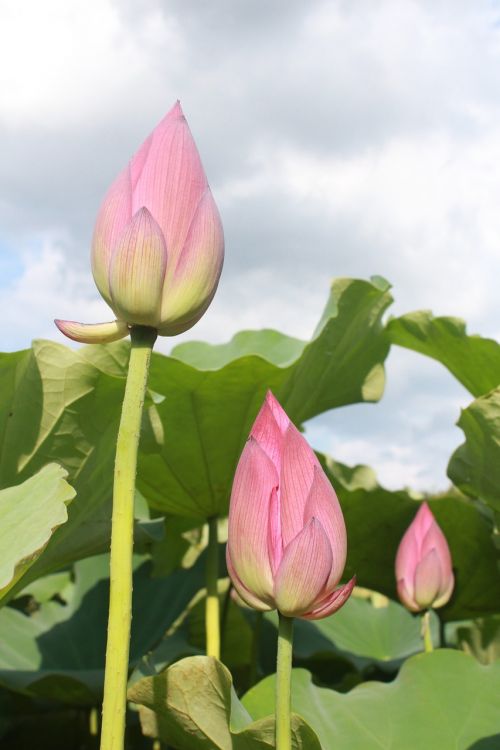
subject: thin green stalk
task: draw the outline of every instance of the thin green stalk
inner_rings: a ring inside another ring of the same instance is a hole
[[[427,610],[422,617],[422,626],[421,630],[424,641],[424,648],[425,652],[432,652],[433,648],[432,637],[430,623],[430,610]]]
[[[287,617],[279,613],[279,625],[276,682],[276,750],[291,750],[291,684],[293,629],[293,618]]]
[[[229,582],[227,589],[223,598],[222,606],[222,610],[220,620],[220,634],[221,632],[220,643],[221,653],[223,652],[227,631],[226,625],[227,625],[229,610],[231,599],[232,584]]]
[[[259,661],[259,655],[260,639],[262,627],[263,614],[262,610],[253,612],[254,618],[251,647],[251,657],[248,683],[248,689],[250,689],[257,681]]]
[[[137,456],[142,414],[152,349],[157,335],[154,329],[135,325],[131,330],[131,351],[125,392],[117,441],[114,476],[110,569],[110,597],[102,721],[101,750],[123,750],[124,745],[125,723],[132,597],[132,567],[134,502]]]
[[[206,577],[206,588],[207,592],[206,599],[205,622],[206,620],[206,649],[207,655],[220,659],[220,619],[218,589],[218,557],[219,553],[218,548],[218,519],[216,515],[208,520],[209,531],[207,557]]]
[[[98,712],[97,708],[94,707],[90,709],[89,718],[89,734],[93,737],[97,737],[99,729],[98,721],[99,722]]]

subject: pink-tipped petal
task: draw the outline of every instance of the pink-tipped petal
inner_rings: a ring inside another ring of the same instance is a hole
[[[207,187],[197,206],[193,208],[192,220],[181,253],[172,258],[169,245],[169,263],[165,280],[161,309],[162,325],[160,329],[160,335],[172,335],[193,326],[204,312],[215,294],[222,268],[224,256],[224,242],[222,226],[219,214],[211,193]]]
[[[444,581],[448,581],[449,577],[452,576],[452,562],[450,552],[446,538],[435,520],[428,530],[423,540],[421,550],[421,556],[423,557],[434,548],[438,556],[442,575]]]
[[[410,588],[407,586],[407,582],[403,579],[399,579],[397,582],[397,589],[399,598],[403,605],[407,607],[411,611],[415,612],[420,611],[421,608],[419,606],[415,601],[412,596],[413,590],[413,582]]]
[[[411,525],[419,547],[421,546],[426,535],[431,526],[436,523],[433,515],[427,503],[425,501],[420,504],[419,509]]]
[[[312,485],[314,474],[314,469],[318,464],[317,458],[305,439],[291,422],[284,435],[282,458],[282,466],[280,482],[280,495],[283,543],[285,547],[294,539],[304,526],[304,513],[307,500]]]
[[[309,610],[324,589],[332,566],[332,549],[326,534],[320,522],[313,518],[307,525],[289,545],[285,547],[283,557],[275,578],[274,594],[277,607],[279,611],[288,616],[298,616]]]
[[[420,561],[415,570],[414,583],[414,598],[417,604],[423,609],[430,607],[439,594],[441,586],[441,575],[439,559],[436,550],[433,549]]]
[[[226,548],[226,566],[234,588],[243,601],[249,606],[260,611],[268,611],[274,608],[266,602],[261,600],[244,585],[237,574],[232,563],[228,545]]]
[[[319,520],[330,542],[333,554],[333,562],[327,584],[327,590],[333,589],[338,583],[342,575],[345,565],[347,553],[347,536],[344,518],[336,495],[331,484],[320,466],[316,465],[313,470],[313,480],[304,511],[303,520],[304,526],[313,517]]]
[[[133,213],[143,206],[147,207],[159,224],[165,237],[171,261],[175,264],[183,249],[195,211],[207,187],[207,181],[195,143],[178,101],[153,131],[148,139],[147,154],[144,159],[144,152],[139,150],[131,165],[135,179],[132,208]]]
[[[241,583],[258,598],[263,601],[272,601],[273,589],[273,579],[268,548],[268,531],[269,509],[272,494],[278,483],[278,477],[274,465],[252,437],[247,442],[239,461],[235,476],[232,490],[228,523],[228,548],[234,569]]]
[[[283,545],[281,529],[281,520],[280,505],[277,490],[273,488],[269,509],[268,538],[268,550],[273,578],[275,576],[281,562],[283,554]]]
[[[167,261],[167,250],[161,230],[154,218],[145,207],[135,214],[118,241],[111,258],[109,275],[110,281],[110,290],[113,308],[119,317],[131,322],[157,328],[160,321],[161,297]]]
[[[413,580],[415,570],[420,558],[420,549],[416,537],[412,523],[408,528],[403,536],[399,545],[396,557],[395,566],[396,580],[405,580],[411,596],[413,595]]]
[[[282,434],[285,434],[291,422],[290,419],[281,405],[272,392],[268,390],[265,398],[265,402],[269,407],[276,422]]]
[[[349,582],[341,586],[332,592],[330,595],[311,611],[302,615],[302,618],[312,620],[322,619],[338,611],[345,603],[350,596],[356,583],[356,575]]]
[[[128,335],[129,330],[126,322],[117,320],[109,322],[96,324],[86,324],[73,321],[68,321],[58,319],[54,321],[59,330],[66,336],[75,341],[88,344],[109,343],[123,338]]]
[[[447,604],[450,599],[453,592],[454,586],[454,576],[452,572],[446,579],[446,585],[442,587],[441,591],[438,596],[433,603],[433,608],[437,609]]]
[[[120,174],[110,187],[100,207],[95,226],[92,243],[91,261],[94,280],[101,294],[108,304],[112,305],[109,284],[109,269],[112,252],[120,236],[132,218],[132,197],[129,168],[127,166]]]
[[[281,461],[283,445],[283,435],[291,421],[285,416],[287,420],[286,426],[282,429],[283,421],[281,418],[277,421],[274,405],[270,400],[268,394],[256,418],[251,430],[251,434],[272,461],[276,468],[279,476],[281,468]]]

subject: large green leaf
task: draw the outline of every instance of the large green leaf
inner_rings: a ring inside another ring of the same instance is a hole
[[[383,362],[388,352],[388,344],[381,323],[381,316],[391,300],[386,284],[340,279],[333,283],[332,295],[314,338],[310,343],[300,342],[272,331],[239,333],[229,344],[214,346],[200,343],[182,344],[174,349],[171,357],[153,355],[149,387],[156,393],[156,402],[148,411],[150,442],[140,455],[138,481],[141,491],[155,508],[165,513],[177,513],[199,519],[226,512],[234,470],[245,439],[268,388],[273,390],[295,422],[300,423],[325,410],[360,401],[373,401],[381,397],[384,383]],[[158,443],[155,452],[153,435]]]
[[[100,556],[81,561],[75,565],[75,583],[64,588],[65,604],[55,601],[48,601],[41,604],[38,610],[28,616],[14,608],[6,607],[0,610],[0,684],[13,690],[74,704],[95,705],[101,700],[102,692],[109,595],[108,556]],[[178,570],[165,579],[152,579],[150,562],[138,563],[134,573],[132,634],[130,656],[131,667],[135,666],[161,639],[165,632],[184,611],[192,598],[205,585],[204,558],[202,557],[190,570]]]
[[[440,362],[475,396],[481,395],[496,387],[500,382],[500,344],[493,340],[467,334],[464,320],[452,317],[434,317],[430,311],[418,311],[390,320],[387,327],[391,342],[433,358]]]
[[[16,591],[30,581],[80,559],[109,549],[111,502],[115,445],[124,387],[124,375],[130,347],[88,347],[75,351],[49,341],[35,341],[31,350],[10,354],[0,354],[0,487],[6,487],[27,479],[49,462],[58,461],[68,473],[68,480],[76,491],[76,497],[68,509],[68,521],[56,530],[44,551],[27,572],[22,582],[13,586]],[[149,542],[156,530],[147,523],[136,523],[137,541]]]
[[[343,279],[335,282],[331,298],[314,339],[308,344],[271,331],[242,333],[227,347],[207,347],[202,344],[182,345],[170,357],[154,354],[151,373],[151,395],[144,415],[137,485],[154,508],[201,521],[208,516],[226,511],[232,476],[241,447],[267,388],[274,388],[298,423],[325,409],[361,400],[377,400],[383,391],[383,363],[389,346],[380,319],[391,299],[386,284]],[[56,460],[68,471],[68,479],[78,494],[69,509],[68,521],[55,532],[43,554],[27,573],[28,581],[108,548],[114,453],[129,352],[128,342],[72,350],[56,343],[39,341],[29,351],[0,355],[0,488],[26,480],[47,463]],[[199,370],[191,365],[192,360],[208,362]]]
[[[29,580],[70,563],[84,556],[106,550],[109,545],[109,526],[114,448],[124,384],[123,379],[107,375],[88,362],[82,354],[55,343],[39,341],[34,343],[32,349],[24,352],[0,355],[0,486],[7,486],[24,480],[52,460],[60,463],[68,473],[68,480],[78,493],[68,509],[68,521],[55,532],[46,549],[27,574]]]
[[[53,531],[67,521],[67,506],[75,494],[75,490],[64,480],[68,473],[57,464],[49,464],[32,477],[19,485],[0,491],[0,600],[5,597],[15,583],[20,582],[26,572],[40,555],[47,544]]]
[[[145,678],[134,684],[129,690],[129,699],[141,705],[141,720],[144,732],[149,736],[159,736],[163,742],[179,750],[265,750],[274,747],[274,718],[270,717],[254,722],[239,701],[233,688],[230,672],[218,660],[203,656],[193,656],[179,661],[158,676]],[[322,750],[314,733],[299,716],[294,715],[292,725],[292,747],[296,750]]]
[[[362,466],[351,469],[329,459],[323,459],[325,468],[340,498],[348,533],[348,555],[345,576],[357,575],[359,585],[397,599],[394,563],[399,542],[418,509],[416,500],[406,491],[389,491],[380,486],[371,470]],[[426,498],[449,543],[456,580],[454,593],[449,603],[438,611],[444,620],[462,619],[500,612],[500,574],[498,569],[499,553],[492,539],[493,523],[477,504],[461,496],[451,495],[435,498]]]
[[[316,621],[296,620],[294,628],[294,657],[302,662],[312,661],[335,662],[339,656],[350,662],[360,671],[373,666],[389,671],[395,671],[406,657],[423,651],[423,642],[421,632],[421,618],[410,613],[400,604],[386,599],[375,607],[371,599],[353,595],[335,615]],[[439,627],[435,614],[432,620],[433,640],[436,646],[439,642]],[[277,628],[277,615],[273,613],[266,616]]]
[[[500,387],[477,399],[461,413],[458,424],[464,432],[466,440],[452,455],[448,468],[448,476],[463,492],[482,499],[497,511],[500,511]]]
[[[467,750],[498,747],[500,742],[500,713],[498,709],[498,697],[500,690],[500,662],[490,666],[479,665],[472,657],[461,652],[444,649],[412,657],[405,662],[396,679],[390,684],[371,682],[357,687],[347,694],[341,694],[332,690],[316,687],[312,682],[309,673],[303,670],[293,670],[292,708],[304,718],[316,732],[324,750],[351,750],[359,748],[365,750],[415,750],[420,747],[444,750]],[[275,676],[263,680],[243,697],[243,705],[255,719],[266,716],[274,709]]]

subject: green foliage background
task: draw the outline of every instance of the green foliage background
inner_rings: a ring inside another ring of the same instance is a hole
[[[473,748],[483,750],[500,746],[500,666],[500,584],[497,515],[500,511],[500,344],[468,333],[462,320],[417,311],[386,322],[383,317],[392,300],[387,282],[377,277],[369,281],[337,279],[312,340],[304,342],[270,330],[241,332],[226,344],[214,346],[198,342],[177,345],[168,357],[154,353],[142,429],[137,481],[133,633],[131,655],[129,748],[151,747],[150,737],[159,732],[166,748],[272,748],[273,677],[276,635],[276,619],[242,609],[230,598],[221,549],[221,595],[224,667],[203,655],[204,521],[218,514],[222,537],[234,470],[243,445],[267,389],[271,388],[296,424],[307,429],[307,420],[333,408],[380,400],[385,386],[384,362],[392,346],[406,347],[438,361],[471,392],[471,403],[457,419],[465,438],[449,462],[450,489],[440,497],[426,497],[449,542],[457,578],[453,599],[433,617],[433,639],[444,647],[423,655],[419,621],[397,602],[393,568],[397,545],[423,498],[410,490],[386,491],[367,466],[346,467],[328,456],[319,456],[338,494],[348,528],[349,550],[345,578],[356,573],[360,590],[337,615],[315,623],[297,622],[294,682],[294,747],[315,750],[319,748]],[[28,351],[0,355],[0,699],[0,739],[6,746],[27,747],[42,725],[49,747],[96,747],[86,721],[101,699],[108,590],[107,570],[114,449],[129,354],[128,342],[72,349],[41,340]],[[71,726],[77,738],[72,746],[66,731],[61,746],[52,727]]]

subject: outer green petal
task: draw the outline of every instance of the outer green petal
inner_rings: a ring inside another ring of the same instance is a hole
[[[224,242],[222,226],[217,208],[208,187],[196,210],[180,256],[172,259],[166,274],[161,311],[160,335],[175,335],[188,329],[196,323],[207,309],[215,293],[221,272],[224,258]]]
[[[54,322],[60,331],[69,338],[77,342],[90,344],[95,343],[109,343],[125,337],[130,332],[126,322],[118,320],[110,322],[95,324],[86,324],[73,321],[69,321],[56,319]]]
[[[167,263],[167,250],[164,237],[158,224],[146,208],[142,208],[136,213],[118,241],[111,258],[109,275],[112,306],[118,317],[124,319],[130,324],[136,324],[158,328],[161,302],[161,296]]]

